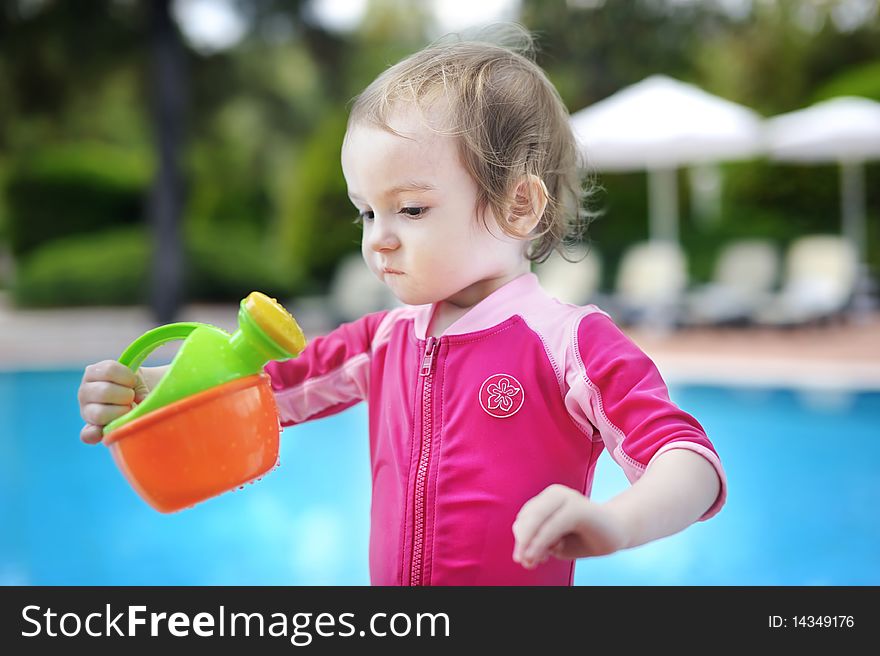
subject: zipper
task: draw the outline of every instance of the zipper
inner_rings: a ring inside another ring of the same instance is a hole
[[[432,397],[433,379],[432,374],[438,341],[434,336],[429,336],[426,343],[426,349],[421,365],[419,375],[423,380],[422,407],[422,441],[415,488],[415,512],[413,546],[410,582],[412,586],[421,585],[425,527],[425,492],[431,448],[432,432]]]

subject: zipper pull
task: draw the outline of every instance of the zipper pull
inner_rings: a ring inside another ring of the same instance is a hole
[[[429,336],[427,342],[426,349],[419,375],[422,377],[430,375],[432,370],[435,351],[437,341],[434,336]]]

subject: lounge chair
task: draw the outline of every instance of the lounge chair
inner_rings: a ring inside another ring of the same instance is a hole
[[[601,257],[596,250],[581,245],[569,249],[568,256],[574,261],[570,262],[554,251],[544,263],[535,266],[534,271],[546,292],[562,302],[577,305],[585,305],[593,301],[599,288],[601,273]]]
[[[747,323],[758,310],[767,303],[777,283],[780,264],[779,252],[772,242],[762,239],[745,239],[731,242],[722,248],[716,261],[711,282],[696,288],[686,295],[685,322],[691,325],[701,325]]]
[[[391,308],[399,304],[388,288],[369,270],[360,253],[352,253],[341,260],[336,269],[329,291],[329,309],[336,323],[351,321],[368,313]]]
[[[677,243],[664,241],[652,241],[634,244],[624,252],[616,275],[614,296],[608,304],[608,311],[615,319],[624,324],[641,324],[660,330],[671,328],[679,322],[684,291],[687,283],[686,262],[683,252]]]
[[[766,304],[755,314],[756,322],[767,325],[795,325],[822,321],[841,316],[852,300],[856,288],[858,266],[857,255],[851,243],[842,237],[834,235],[811,235],[799,238],[791,244],[786,254],[783,285],[779,293],[770,298]]]

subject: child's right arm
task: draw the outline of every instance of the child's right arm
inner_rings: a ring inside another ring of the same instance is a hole
[[[98,444],[103,438],[103,428],[106,424],[130,411],[133,403],[139,403],[158,383],[167,371],[168,366],[154,367],[141,367],[136,374],[117,361],[107,360],[87,366],[78,393],[81,417],[87,422],[80,434],[81,440],[88,444]]]
[[[369,384],[369,370],[376,334],[389,311],[380,311],[340,326],[326,335],[313,339],[299,357],[281,362],[269,362],[264,369],[270,377],[283,426],[289,426],[337,413],[366,398]],[[169,367],[141,367],[136,374],[117,361],[106,360],[86,367],[78,395],[81,415],[86,424],[81,431],[81,441],[94,445],[102,440],[105,425],[128,412],[134,403],[139,403],[156,386]]]
[[[344,323],[329,333],[311,340],[302,353],[296,358],[280,362],[274,361],[266,364],[265,371],[270,377],[279,411],[282,426],[290,426],[335,414],[366,399],[369,395],[371,368],[376,357],[384,358],[391,329],[399,315],[395,310],[371,313],[349,323]]]

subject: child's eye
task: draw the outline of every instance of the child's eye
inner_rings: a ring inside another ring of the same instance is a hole
[[[363,211],[358,213],[355,219],[355,223],[359,224],[363,223],[367,221],[372,221],[374,218],[374,211]]]
[[[422,218],[429,208],[424,207],[404,207],[398,212],[412,218]]]

